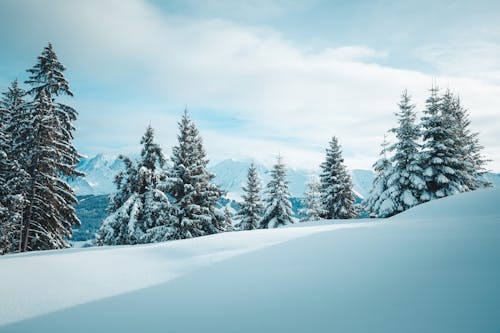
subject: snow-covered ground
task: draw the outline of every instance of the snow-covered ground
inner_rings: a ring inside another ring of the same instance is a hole
[[[144,246],[91,248],[5,256],[0,259],[0,332],[315,332],[500,332],[500,192],[495,189],[487,189],[438,200],[422,205],[390,219],[340,223],[336,221],[311,222],[280,229],[225,233],[206,237]]]

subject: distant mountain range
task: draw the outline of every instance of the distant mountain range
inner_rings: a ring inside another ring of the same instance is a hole
[[[83,158],[76,168],[87,176],[70,181],[70,184],[74,189],[78,195],[101,195],[111,193],[115,191],[114,178],[118,171],[123,170],[123,163],[119,160],[117,155],[108,155],[100,154],[89,158]],[[214,182],[227,192],[227,197],[238,201],[241,196],[242,192],[241,186],[246,182],[247,170],[252,160],[236,160],[228,159],[208,167],[209,171],[216,175]],[[289,188],[290,192],[293,197],[302,197],[306,188],[306,184],[310,179],[313,174],[310,171],[290,169],[288,171]],[[362,198],[366,197],[371,189],[374,173],[370,170],[351,170],[354,190]],[[270,177],[270,169],[262,164],[255,163],[262,182],[263,190]]]

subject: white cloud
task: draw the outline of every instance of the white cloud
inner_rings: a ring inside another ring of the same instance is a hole
[[[214,160],[226,157],[257,157],[268,161],[270,156],[280,152],[292,166],[311,168],[321,160],[323,149],[332,135],[337,135],[344,148],[347,163],[352,167],[369,168],[376,157],[384,132],[395,123],[393,116],[401,91],[407,88],[421,109],[432,77],[419,72],[377,65],[375,61],[386,56],[387,52],[360,46],[349,46],[312,52],[285,39],[277,32],[265,27],[247,26],[217,19],[193,19],[164,15],[148,3],[136,0],[93,1],[81,2],[61,1],[46,2],[26,1],[9,3],[9,10],[21,12],[29,19],[28,29],[20,27],[26,22],[17,23],[26,41],[52,40],[70,69],[112,89],[121,89],[125,84],[147,100],[156,100],[153,106],[136,111],[128,106],[128,95],[112,102],[117,104],[111,108],[93,99],[93,93],[77,97],[95,108],[99,112],[89,112],[81,107],[79,142],[94,140],[97,148],[99,142],[113,139],[128,147],[133,146],[142,132],[145,114],[159,121],[152,124],[156,127],[172,127],[172,117],[178,117],[184,104],[195,110],[212,109],[246,121],[236,133],[229,128],[200,128],[206,138],[207,150]],[[496,109],[500,102],[500,85],[477,77],[441,76],[437,81],[443,86],[459,92],[465,105],[471,109],[474,128],[480,131],[490,157],[500,162],[500,145],[496,131],[500,124]],[[175,140],[175,129],[159,133],[165,146],[171,146]],[[168,120],[156,116],[167,113]],[[500,170],[498,162],[493,167]],[[111,137],[116,130],[120,134]]]

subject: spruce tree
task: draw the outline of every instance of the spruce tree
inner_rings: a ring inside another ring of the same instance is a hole
[[[260,180],[257,173],[257,170],[253,162],[252,162],[248,170],[246,186],[242,187],[244,193],[242,196],[243,202],[240,203],[240,209],[237,215],[239,222],[236,227],[240,230],[250,230],[257,229],[262,216],[263,208],[260,195]]]
[[[384,135],[384,139],[381,145],[382,148],[380,154],[380,158],[372,165],[376,175],[368,197],[363,204],[370,217],[387,217],[395,214],[397,207],[394,200],[394,195],[390,191],[388,184],[388,179],[391,173],[392,165],[389,157],[387,156],[389,151],[389,144],[386,135]]]
[[[395,134],[396,142],[389,148],[393,153],[391,160],[392,167],[390,169],[390,173],[387,178],[387,187],[396,210],[389,212],[386,208],[383,215],[388,216],[404,211],[420,203],[422,195],[426,189],[426,184],[423,178],[423,171],[420,165],[420,158],[419,154],[420,148],[418,141],[420,137],[420,131],[419,127],[416,123],[416,116],[415,107],[411,102],[411,98],[405,90],[398,105],[399,110],[396,114],[399,126],[390,130]]]
[[[352,189],[352,180],[345,166],[340,146],[336,137],[333,136],[326,150],[326,159],[320,166],[322,171],[320,175],[321,189],[321,196],[323,212],[322,217],[326,219],[349,219],[357,216],[357,209],[355,203],[355,195]]]
[[[487,172],[485,166],[488,161],[484,156],[482,152],[483,148],[479,141],[479,133],[471,131],[470,126],[471,122],[469,117],[468,110],[462,106],[459,97],[454,97],[449,109],[449,116],[454,124],[453,129],[453,134],[456,139],[455,142],[461,169],[464,189],[469,190],[474,190],[480,188],[491,186],[491,183],[487,180],[485,176]]]
[[[319,220],[324,213],[323,210],[321,200],[321,185],[319,181],[318,177],[314,176],[310,180],[306,185],[306,191],[304,194],[304,199],[301,201],[305,208],[300,209],[299,213],[304,216],[301,221]]]
[[[281,157],[279,155],[276,163],[271,171],[271,179],[267,185],[266,192],[267,196],[265,201],[266,207],[262,218],[259,225],[260,228],[276,228],[283,225],[294,223],[293,213],[291,208],[290,195],[288,188],[289,181],[286,178],[286,169]]]
[[[224,208],[224,221],[223,225],[221,229],[226,232],[231,231],[235,230],[234,229],[233,227],[232,214],[227,206],[225,207]]]
[[[27,179],[27,175],[20,167],[17,161],[10,156],[11,148],[11,143],[6,132],[6,126],[8,123],[8,110],[0,106],[0,254],[16,252],[19,248],[21,224],[22,220],[22,209],[24,202],[24,198],[22,195],[22,190]]]
[[[440,198],[462,192],[466,190],[461,172],[460,152],[457,148],[457,136],[455,135],[456,129],[450,110],[453,106],[453,97],[451,93],[446,93],[443,97],[439,96],[439,89],[436,87],[432,87],[430,96],[426,101],[426,108],[422,119],[423,135],[423,148],[421,154],[421,161],[424,171],[423,175],[426,182],[426,190],[421,197],[424,201]]]
[[[212,181],[215,176],[207,170],[208,161],[199,132],[186,110],[179,124],[178,145],[174,147],[171,157],[172,165],[168,172],[168,192],[174,199],[178,210],[177,238],[188,238],[206,235],[224,231],[224,213],[215,207],[223,192]]]
[[[30,178],[24,194],[27,203],[24,207],[20,251],[64,248],[69,246],[67,239],[71,237],[72,227],[80,224],[73,207],[77,200],[73,190],[63,179],[81,175],[75,168],[80,158],[72,144],[74,127],[72,123],[76,120],[77,112],[73,108],[55,101],[61,95],[73,96],[68,83],[63,75],[64,67],[59,61],[50,43],[43,51],[34,67],[27,71],[31,74],[26,82],[32,87],[28,92],[34,99],[29,108],[29,116],[19,129],[20,138],[16,145],[16,149],[25,154],[25,170]]]
[[[97,244],[104,245],[140,244],[167,240],[176,238],[176,210],[170,203],[165,193],[166,186],[165,159],[159,145],[154,142],[154,129],[149,125],[141,140],[142,147],[140,159],[135,163],[127,157],[120,156],[126,169],[118,173],[115,179],[117,191],[111,198],[108,210],[110,214],[104,221],[97,235]]]

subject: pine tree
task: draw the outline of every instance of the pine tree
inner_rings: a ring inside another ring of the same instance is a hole
[[[392,171],[392,163],[387,155],[389,151],[389,144],[386,135],[384,135],[384,139],[381,145],[382,148],[380,153],[380,157],[373,165],[376,176],[373,182],[372,188],[367,199],[363,204],[365,210],[369,213],[370,217],[387,217],[395,214],[397,208],[393,198],[394,197],[389,190],[388,179]]]
[[[290,195],[288,188],[288,181],[286,178],[286,169],[284,164],[283,164],[281,156],[278,156],[276,163],[271,171],[271,179],[267,185],[267,190],[266,207],[259,226],[261,228],[276,228],[283,225],[294,223],[293,213],[291,208]]]
[[[304,198],[301,203],[306,207],[298,211],[301,214],[305,217],[300,220],[302,221],[319,220],[324,214],[321,201],[321,185],[319,181],[318,177],[314,176],[306,185],[306,191],[304,194]]]
[[[390,216],[408,209],[420,203],[422,195],[426,189],[426,184],[423,178],[423,171],[420,165],[420,158],[419,154],[420,148],[418,141],[420,137],[420,130],[416,122],[415,106],[411,102],[411,98],[405,90],[398,105],[399,110],[396,114],[399,126],[390,130],[395,134],[396,142],[389,149],[394,153],[391,159],[392,166],[387,179],[387,185],[390,198],[392,199],[395,211],[388,211],[389,205],[385,207],[383,216]]]
[[[323,218],[330,219],[349,219],[357,216],[357,211],[355,203],[355,195],[352,189],[352,180],[345,166],[340,147],[337,138],[333,136],[326,151],[326,159],[321,165],[322,171],[320,175],[321,189],[321,197],[323,209]]]
[[[426,101],[426,107],[422,121],[424,143],[421,158],[427,189],[420,198],[425,201],[443,197],[466,191],[463,181],[463,176],[460,172],[460,163],[459,158],[460,154],[457,148],[457,138],[454,134],[456,130],[454,122],[451,116],[450,109],[453,105],[453,98],[452,94],[448,92],[442,97],[438,95],[439,89],[436,87],[432,87],[430,96]]]
[[[231,231],[235,230],[234,229],[233,227],[232,214],[227,206],[225,207],[224,208],[224,221],[223,225],[221,229],[226,232]]]
[[[22,194],[22,189],[27,179],[27,175],[20,167],[17,161],[10,156],[11,148],[11,143],[6,132],[6,128],[9,110],[0,106],[0,254],[10,253],[18,251],[19,247],[22,216],[22,209],[24,202]]]
[[[154,142],[154,131],[152,127],[148,126],[144,135],[141,140],[142,147],[140,160],[135,163],[127,157],[119,156],[125,166],[125,170],[119,172],[115,179],[117,191],[111,198],[108,210],[110,214],[104,221],[98,232],[96,244],[101,245],[115,245],[148,243],[168,240],[176,237],[176,210],[170,203],[165,193],[166,186],[165,159],[159,145]]]
[[[24,154],[25,170],[30,178],[24,194],[27,203],[24,207],[20,251],[63,248],[69,246],[67,239],[71,237],[72,227],[80,224],[72,205],[78,201],[72,189],[63,179],[82,175],[75,170],[79,157],[72,143],[74,129],[72,122],[76,120],[77,112],[69,106],[56,102],[56,98],[62,95],[72,96],[68,83],[63,75],[64,67],[59,61],[50,43],[43,51],[34,67],[28,70],[30,77],[26,82],[33,87],[27,92],[35,97],[29,108],[29,119],[25,119],[18,130],[20,137],[15,144],[17,149]]]
[[[263,210],[263,206],[261,202],[260,191],[260,181],[257,172],[257,170],[253,162],[252,162],[248,170],[246,186],[242,187],[244,193],[242,196],[243,201],[240,205],[240,209],[237,216],[240,220],[236,227],[240,230],[249,230],[258,229]]]
[[[485,177],[486,171],[485,166],[488,161],[482,153],[483,147],[479,141],[479,133],[471,131],[469,127],[471,123],[467,109],[462,106],[459,97],[454,96],[449,108],[449,116],[454,124],[453,129],[453,133],[458,154],[458,162],[459,160],[462,173],[464,190],[474,190],[480,188],[491,186],[491,184]]]
[[[173,148],[173,152],[171,157],[172,165],[168,172],[168,192],[174,199],[178,210],[178,238],[188,238],[206,235],[224,231],[224,213],[215,207],[223,192],[212,181],[215,176],[206,169],[208,161],[199,132],[186,110],[179,124],[178,145]]]

